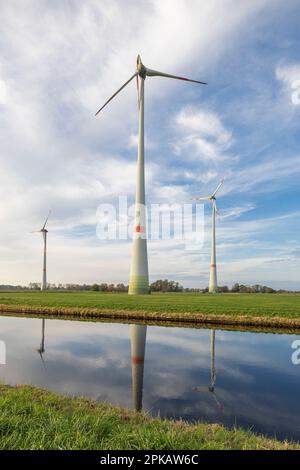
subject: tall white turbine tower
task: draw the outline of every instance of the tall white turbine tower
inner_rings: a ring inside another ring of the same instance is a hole
[[[149,287],[148,270],[147,244],[146,225],[145,200],[145,182],[144,159],[144,85],[146,77],[158,76],[187,81],[202,84],[207,84],[199,81],[164,73],[150,69],[144,66],[138,54],[135,73],[113,94],[97,112],[96,115],[122,90],[136,77],[137,82],[139,117],[138,151],[137,168],[136,197],[135,202],[135,218],[133,244],[131,266],[129,288],[129,294],[146,294],[150,293]]]
[[[38,233],[42,233],[43,239],[43,268],[42,277],[41,290],[46,290],[47,286],[47,274],[46,270],[47,262],[47,236],[48,230],[46,229],[46,225],[51,211],[49,211],[49,213],[42,228],[39,230],[33,232]]]
[[[209,283],[209,293],[217,293],[218,289],[217,280],[217,276],[216,253],[216,238],[215,223],[217,211],[216,199],[216,195],[225,180],[223,178],[211,196],[205,197],[194,198],[194,200],[208,200],[212,201],[212,218],[211,251],[210,276]]]

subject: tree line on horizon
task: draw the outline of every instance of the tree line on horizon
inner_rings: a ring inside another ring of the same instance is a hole
[[[128,285],[121,283],[116,284],[110,283],[78,284],[74,283],[58,284],[52,283],[54,284],[48,284],[47,289],[54,291],[83,291],[106,292],[128,292]],[[218,287],[218,293],[285,293],[300,292],[300,291],[280,289],[275,289],[261,284],[247,285],[236,283],[230,288],[227,285]],[[151,292],[192,292],[205,294],[208,293],[208,287],[202,288],[191,288],[183,287],[179,282],[166,279],[159,279],[152,283],[150,287]],[[0,290],[30,290],[28,291],[40,290],[41,284],[39,283],[31,282],[28,286],[14,285],[0,285]]]
[[[218,286],[218,293],[261,293],[292,292],[296,292],[289,290],[282,290],[284,289],[277,290],[267,286],[259,284],[251,285],[246,285],[235,283],[231,288],[226,285],[224,286]],[[151,290],[155,292],[191,292],[208,293],[209,289],[208,287],[204,288],[185,288],[177,282],[171,281],[167,280],[158,280],[150,285]]]

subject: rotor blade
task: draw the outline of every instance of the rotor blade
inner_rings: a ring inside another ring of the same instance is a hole
[[[136,82],[137,88],[138,104],[138,110],[140,107],[140,99],[139,84],[139,77],[137,73],[136,75]]]
[[[192,200],[210,200],[210,197],[198,197],[196,198],[192,198]]]
[[[213,204],[215,211],[216,215],[219,216],[220,215],[219,211],[217,207],[216,201],[217,200],[213,199]]]
[[[192,391],[201,392],[207,392],[209,391],[207,386],[195,386],[197,387],[192,387]]]
[[[41,358],[42,363],[46,371],[46,366],[43,356],[43,352],[42,354],[41,350],[38,350],[38,352]]]
[[[45,227],[51,212],[51,210],[49,210],[49,212],[44,224],[42,228],[42,231]]]
[[[136,77],[137,73],[137,71],[133,76],[122,85],[121,88],[118,89],[105,103],[95,114],[96,117],[100,112],[115,96],[123,89],[127,86],[132,79]]]
[[[223,407],[221,403],[219,401],[217,397],[213,391],[212,393],[213,397],[217,405],[221,411],[223,411]]]
[[[215,196],[218,191],[223,184],[224,183],[224,179],[222,179],[216,189],[212,195],[212,197]]]
[[[169,74],[146,68],[146,75],[149,76],[158,76],[175,79],[187,81],[200,84],[207,85],[207,83],[205,82],[200,81],[191,79],[184,77],[177,76]]]

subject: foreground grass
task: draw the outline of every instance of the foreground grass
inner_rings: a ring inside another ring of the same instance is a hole
[[[123,450],[134,449],[196,449],[300,449],[300,444],[283,442],[256,435],[252,432],[239,429],[229,430],[219,424],[190,424],[180,421],[176,422],[149,417],[144,414],[133,412],[83,398],[68,398],[37,388],[29,386],[10,387],[5,385],[0,385],[0,449],[119,449]]]
[[[183,293],[157,294],[138,296],[129,296],[125,294],[93,292],[28,292],[0,292],[0,310],[49,313],[60,315],[74,314],[79,316],[106,317],[184,321],[206,322],[230,324],[293,327],[300,328],[300,294],[226,294],[210,295]]]

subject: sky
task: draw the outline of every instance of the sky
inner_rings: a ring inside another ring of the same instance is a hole
[[[157,77],[147,78],[145,83],[146,195],[148,204],[190,204],[193,197],[209,195],[223,178],[226,178],[218,199],[217,242],[218,279],[220,285],[261,283],[277,288],[299,289],[300,271],[299,210],[300,142],[300,76],[299,33],[300,3],[296,0],[188,0],[98,0],[0,1],[0,198],[0,284],[26,284],[40,281],[42,264],[42,236],[31,231],[41,228],[50,208],[48,228],[48,282],[55,283],[128,282],[132,240],[101,240],[97,235],[100,204],[117,204],[119,196],[125,196],[133,204],[135,191],[137,120],[137,99],[135,82],[130,83],[98,117],[94,116],[96,110],[134,73],[137,53],[149,68],[205,81],[209,85],[203,86]],[[148,251],[150,282],[160,278],[174,279],[187,287],[203,287],[208,286],[211,206],[205,203],[204,245],[186,248],[180,240],[148,240]]]

